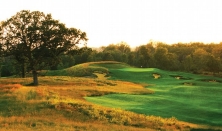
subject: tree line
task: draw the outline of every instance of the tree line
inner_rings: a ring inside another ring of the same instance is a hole
[[[52,18],[51,14],[45,14],[42,12],[36,11],[22,10],[8,20],[0,22],[0,76],[5,76],[18,75],[24,78],[27,72],[32,72],[33,76],[33,84],[38,86],[38,70],[55,70],[67,68],[85,62],[108,61],[114,61],[123,62],[135,67],[144,68],[156,68],[173,71],[183,71],[195,73],[199,73],[210,72],[214,74],[219,74],[222,69],[222,43],[214,43],[206,44],[199,42],[168,44],[161,42],[157,42],[151,41],[146,44],[137,47],[133,49],[125,42],[122,42],[98,48],[90,48],[86,46],[87,38],[86,33],[81,31],[80,29],[72,28],[68,28],[62,23]],[[80,44],[84,45],[81,49],[79,46]]]
[[[121,42],[116,44],[112,44],[95,49],[89,48],[87,47],[81,48],[79,53],[72,56],[66,55],[62,56],[61,62],[57,65],[57,69],[66,68],[73,65],[82,63],[86,62],[105,61],[114,61],[123,62],[135,67],[144,68],[157,68],[165,70],[176,71],[182,71],[194,73],[210,73],[217,74],[222,71],[222,43],[214,43],[206,44],[199,42],[182,43],[172,44],[166,44],[162,42],[152,42],[152,41],[146,44],[141,45],[133,49],[125,42]]]
[[[94,48],[84,47],[80,48],[73,53],[69,54],[65,53],[61,54],[57,59],[59,59],[56,64],[51,67],[47,66],[43,69],[57,70],[67,68],[79,64],[87,62],[106,61],[114,61],[123,62],[135,67],[144,68],[157,68],[165,70],[176,71],[182,71],[196,73],[211,72],[215,74],[222,71],[222,43],[215,43],[207,44],[196,42],[171,44],[171,45],[160,42],[155,43],[151,42],[137,47],[133,50],[126,42],[121,42],[116,44],[111,44],[107,46],[103,46],[99,48]],[[1,57],[1,70],[2,76],[7,76],[15,74],[20,74],[22,77],[22,69],[20,63],[18,63],[14,57],[10,56],[6,57]]]
[[[74,53],[62,53],[57,59],[59,60],[52,66],[47,66],[42,69],[57,70],[67,68],[75,65],[87,62],[106,61],[114,61],[123,62],[135,67],[142,68],[157,68],[165,70],[176,71],[182,71],[194,73],[208,73],[219,74],[222,70],[222,43],[214,43],[206,44],[199,42],[182,43],[172,44],[166,44],[162,42],[151,42],[141,45],[133,49],[126,43],[122,42],[115,44],[111,44],[107,46],[103,46],[99,48],[90,48],[85,46],[77,50],[73,50]],[[19,64],[13,56],[9,56],[7,57],[2,57],[1,62],[2,68],[1,70],[2,76],[6,76],[18,74],[22,75],[23,69],[20,62]],[[25,69],[26,71],[30,71],[29,69]]]

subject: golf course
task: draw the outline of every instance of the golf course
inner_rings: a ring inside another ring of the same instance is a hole
[[[134,1],[125,2],[114,1],[106,2],[102,1],[96,2],[86,1],[82,3],[72,1],[51,2],[17,2],[4,3],[3,11],[5,15],[0,22],[0,131],[222,131],[222,47],[221,34],[220,14],[216,14],[221,8],[219,2],[179,2],[160,1],[156,2],[146,1],[142,2]],[[13,16],[14,7],[19,7]]]
[[[204,124],[214,126],[222,126],[222,105],[221,103],[222,99],[221,95],[222,89],[222,79],[211,76],[206,76],[180,72],[173,72],[161,70],[153,68],[144,68],[122,67],[118,67],[118,64],[102,64],[98,65],[108,68],[110,76],[109,79],[116,80],[128,81],[142,84],[148,89],[149,89],[155,92],[151,94],[140,95],[126,94],[112,94],[96,97],[86,97],[86,100],[94,103],[109,107],[119,108],[143,114],[150,115],[160,116],[165,118],[172,117],[176,117],[177,119],[198,124]]]
[[[136,131],[151,130],[149,131],[162,130],[177,130],[194,131],[205,130],[218,131],[222,129],[222,125],[221,120],[222,116],[221,109],[221,84],[222,79],[218,77],[209,76],[180,72],[166,71],[154,68],[135,68],[124,63],[112,61],[104,61],[100,62],[92,62],[80,64],[72,67],[60,70],[44,70],[39,73],[39,80],[40,84],[36,87],[29,84],[32,80],[31,77],[24,78],[10,77],[4,77],[0,79],[0,128],[2,131],[15,130],[83,130],[91,131],[98,130],[111,130],[118,131],[123,130]]]

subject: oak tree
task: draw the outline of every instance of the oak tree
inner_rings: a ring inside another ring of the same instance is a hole
[[[74,28],[67,28],[64,24],[59,22],[59,21],[52,18],[51,14],[44,14],[43,12],[37,11],[22,10],[8,20],[1,22],[0,29],[0,45],[5,55],[11,55],[15,57],[21,65],[27,66],[32,72],[33,76],[33,85],[38,85],[38,71],[46,67],[52,66],[58,62],[60,54],[65,53],[77,49],[79,44],[86,44],[87,38],[86,33],[78,29]]]

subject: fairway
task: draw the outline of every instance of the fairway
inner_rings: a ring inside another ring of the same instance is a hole
[[[146,85],[146,88],[153,90],[155,93],[151,94],[141,95],[119,94],[112,94],[96,97],[85,97],[86,100],[97,104],[109,107],[120,108],[131,111],[143,114],[159,116],[167,118],[172,116],[175,117],[179,120],[200,124],[215,126],[222,126],[222,98],[221,94],[222,90],[222,79],[217,77],[207,76],[198,75],[189,73],[165,71],[153,68],[141,68],[124,67],[120,68],[108,68],[111,76],[109,79],[116,80],[130,81],[136,83]],[[154,78],[154,74],[157,74],[161,77],[157,78]],[[102,65],[100,66],[107,67],[106,65]]]

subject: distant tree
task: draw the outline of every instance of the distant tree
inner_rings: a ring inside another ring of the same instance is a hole
[[[167,56],[168,52],[167,48],[163,47],[157,47],[155,53],[154,54],[154,58],[156,62],[156,67],[162,69],[167,69],[168,65],[166,64],[168,64],[168,60]]]
[[[58,62],[59,58],[58,56],[63,53],[68,52],[77,48],[77,45],[83,42],[87,41],[86,33],[74,28],[66,28],[64,24],[60,23],[58,20],[54,20],[50,14],[45,15],[43,12],[35,11],[31,12],[27,10],[22,10],[13,16],[9,19],[1,23],[0,30],[0,44],[3,50],[5,55],[11,55],[15,57],[19,57],[19,59],[22,59],[22,63],[26,64],[33,74],[33,85],[38,85],[38,73],[37,71],[42,69],[48,66],[52,66]]]
[[[84,63],[89,61],[89,58],[92,52],[92,49],[87,47],[83,47],[79,49],[78,53],[74,56],[76,64]]]
[[[128,62],[126,62],[130,65],[132,65],[136,66],[136,60],[135,56],[136,58],[135,52],[130,52],[127,59],[128,59]]]
[[[222,59],[222,41],[221,43],[217,45],[212,49],[212,54],[216,57],[220,57],[218,58]]]
[[[54,66],[50,68],[52,69],[50,70],[59,70],[70,67],[74,65],[75,65],[75,61],[74,56],[66,54],[62,54],[60,57],[60,62]]]
[[[167,70],[171,70],[174,71],[179,70],[180,64],[180,62],[178,60],[178,56],[176,54],[172,53],[168,53],[167,56],[166,61],[166,65],[165,65]]]
[[[6,57],[2,57],[2,62],[3,63],[1,65],[1,59],[0,62],[1,66],[2,65],[1,72],[1,75],[4,77],[10,76],[14,75],[21,74],[21,72],[15,69],[19,67],[15,62],[14,58],[13,58],[10,56]],[[21,69],[20,67],[19,69]]]
[[[207,70],[213,72],[214,73],[218,73],[221,69],[221,63],[220,59],[215,57],[212,55],[211,54],[208,58],[206,65],[207,65]]]
[[[168,52],[176,54],[178,58],[178,61],[181,62],[185,60],[187,55],[188,55],[192,54],[195,49],[189,44],[183,43],[185,44],[181,43],[176,43],[178,44],[174,44],[168,47]]]
[[[109,51],[105,52],[104,51],[103,60],[104,61],[113,61],[114,59],[111,52]]]
[[[143,45],[139,46],[136,50],[137,58],[136,62],[138,67],[145,67],[143,68],[148,67],[149,67],[150,62],[149,64],[151,57],[151,53],[150,49],[145,46],[147,45]]]
[[[103,57],[101,58],[104,60],[112,60],[116,61],[123,62],[127,63],[128,61],[128,56],[131,51],[130,47],[128,47],[130,46],[126,44],[128,43],[122,42],[115,44],[111,44],[106,47],[101,47]]]
[[[94,58],[93,57],[94,61],[102,61],[103,59],[103,52],[99,51],[95,51],[93,52]]]
[[[118,50],[125,54],[131,53],[130,52],[131,50],[129,45],[125,42],[121,42],[116,44]]]
[[[195,50],[193,54],[193,59],[194,71],[197,72],[201,73],[202,71],[206,70],[207,66],[208,56],[209,58],[209,53],[204,50],[205,49],[199,48]]]
[[[192,71],[193,67],[193,60],[191,55],[187,55],[183,61],[182,63],[184,70],[190,72],[188,71]]]
[[[128,63],[128,57],[131,51],[130,46],[125,42],[119,42],[121,43],[117,43],[117,50],[119,51],[121,59],[120,62]],[[119,57],[118,55],[117,57]]]
[[[97,58],[97,51],[95,50],[91,50],[91,51],[87,59],[88,62],[99,61],[102,61],[98,59],[100,58]]]

